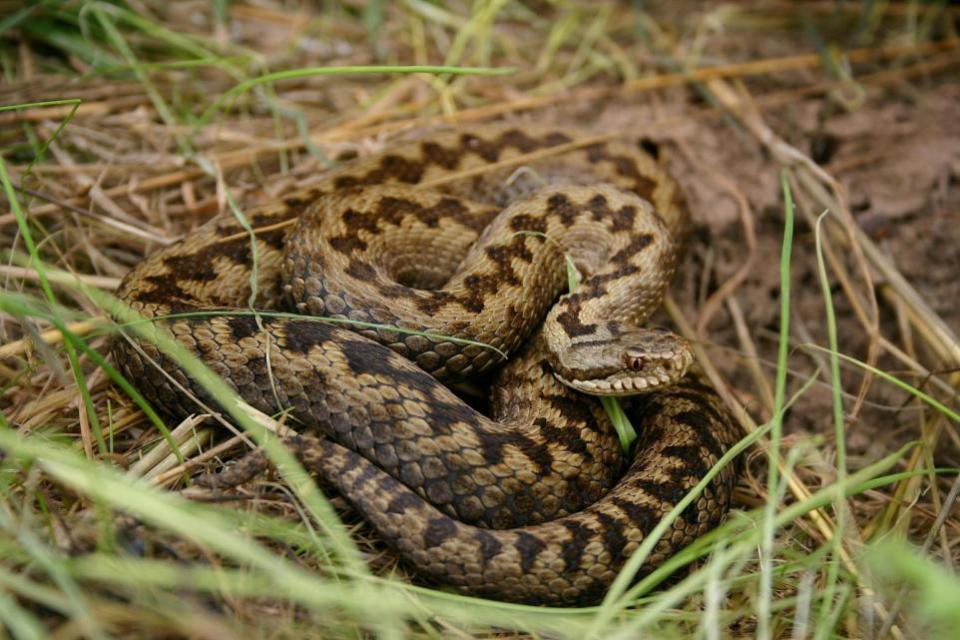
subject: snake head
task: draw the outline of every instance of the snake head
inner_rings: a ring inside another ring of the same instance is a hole
[[[570,342],[564,349],[550,355],[555,374],[561,382],[579,391],[593,395],[622,396],[648,392],[672,385],[684,377],[693,360],[692,346],[681,336],[663,328],[644,328],[612,333],[611,337]]]

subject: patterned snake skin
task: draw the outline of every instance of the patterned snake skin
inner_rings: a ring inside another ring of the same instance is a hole
[[[566,605],[596,602],[645,536],[736,440],[736,431],[714,392],[686,373],[693,357],[682,337],[640,325],[658,305],[674,269],[686,219],[678,187],[651,155],[625,142],[598,142],[561,131],[490,126],[404,143],[330,173],[313,187],[247,214],[256,241],[231,214],[222,215],[138,265],[121,284],[120,297],[135,310],[166,328],[254,407],[268,414],[283,412],[301,434],[289,440],[302,461],[335,486],[423,578],[476,595],[518,602]],[[154,405],[179,418],[197,410],[187,391],[209,402],[209,396],[151,343],[133,338],[116,342],[115,356],[124,373]],[[736,471],[724,469],[657,545],[641,575],[718,523],[728,508]],[[578,391],[611,395],[646,394],[625,399],[625,408],[640,433],[632,461],[626,464],[601,403]],[[494,375],[488,418],[443,386],[501,367],[504,354],[512,356]],[[356,326],[269,315],[271,308],[368,324]],[[584,277],[578,289],[565,295],[567,258]],[[268,315],[237,314],[252,307]],[[203,315],[161,317],[197,311]]]

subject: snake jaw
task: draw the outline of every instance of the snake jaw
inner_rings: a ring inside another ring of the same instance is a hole
[[[631,342],[631,347],[614,349],[622,353],[622,365],[592,372],[589,376],[582,375],[578,377],[571,375],[574,371],[554,371],[557,379],[575,390],[592,395],[611,396],[625,396],[651,392],[675,384],[684,377],[693,361],[693,353],[690,345],[685,339],[665,329],[654,328],[634,331],[623,337]]]

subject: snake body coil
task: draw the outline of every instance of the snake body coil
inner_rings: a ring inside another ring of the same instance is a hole
[[[563,132],[490,126],[406,143],[331,173],[312,188],[250,213],[255,240],[232,215],[221,215],[180,242],[149,257],[124,279],[119,296],[140,314],[157,320],[236,389],[249,404],[266,413],[288,411],[298,431],[318,430],[325,438],[304,434],[290,441],[302,460],[333,483],[422,576],[472,594],[527,603],[580,604],[597,601],[647,533],[723,454],[737,436],[715,393],[691,377],[678,382],[690,363],[689,348],[674,335],[639,325],[656,307],[673,272],[685,214],[676,185],[653,158],[631,144],[579,141]],[[115,358],[149,401],[179,417],[196,410],[184,389],[209,400],[204,390],[147,340],[117,341]],[[726,468],[678,519],[640,571],[645,572],[716,524],[728,508],[735,471]],[[616,437],[598,401],[575,390],[617,395],[656,390],[625,403],[641,435],[625,474]],[[442,384],[489,370],[502,360],[500,353],[515,354],[495,375],[489,418],[469,407]],[[294,308],[303,313],[363,323],[355,331],[310,319],[238,314],[253,298],[255,309]],[[585,278],[576,290],[565,295],[567,256]],[[191,310],[205,315],[158,319]]]

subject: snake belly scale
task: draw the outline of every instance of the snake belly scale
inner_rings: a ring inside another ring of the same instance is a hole
[[[474,595],[527,603],[570,605],[597,602],[643,537],[734,443],[737,432],[714,392],[687,372],[689,347],[670,332],[640,327],[657,305],[673,272],[687,217],[677,186],[656,159],[635,145],[620,141],[577,143],[578,135],[559,130],[487,126],[401,143],[332,171],[314,186],[248,213],[255,241],[230,213],[220,215],[182,240],[148,257],[125,277],[118,295],[135,310],[164,327],[232,386],[247,403],[268,414],[286,411],[299,434],[288,441],[301,460],[338,489],[422,577]],[[197,410],[185,389],[209,402],[206,392],[151,343],[133,337],[116,343],[114,354],[124,373],[155,406],[178,418]],[[658,543],[640,574],[717,524],[728,508],[736,471],[724,468]],[[579,391],[616,395],[649,392],[625,399],[625,408],[641,432],[632,460],[625,461],[601,403]],[[444,385],[490,371],[493,381],[488,416],[473,409]],[[353,329],[309,319],[231,313],[250,308],[253,275],[258,285],[253,306],[369,323]],[[578,289],[564,295],[568,258],[584,277]],[[235,477],[257,464],[237,465]]]

